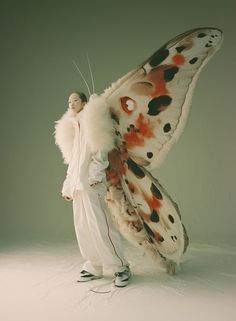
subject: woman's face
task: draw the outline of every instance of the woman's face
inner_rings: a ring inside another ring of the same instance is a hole
[[[77,113],[79,113],[83,108],[85,104],[85,103],[81,101],[81,99],[77,93],[72,93],[69,97],[68,101],[69,109],[76,114]]]

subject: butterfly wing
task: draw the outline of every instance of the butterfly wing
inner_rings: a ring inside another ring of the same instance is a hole
[[[190,31],[178,36],[170,41],[157,51],[138,68],[116,82],[110,88],[105,91],[104,95],[111,109],[112,116],[116,123],[116,131],[119,136],[119,144],[125,144],[129,155],[139,164],[145,166],[148,170],[153,170],[159,165],[173,143],[179,136],[184,127],[191,101],[193,90],[200,71],[214,53],[219,48],[223,38],[221,30],[210,28],[201,28]]]
[[[114,150],[109,155],[109,161],[110,165],[107,171],[108,180],[110,183],[108,204],[111,212],[116,221],[122,234],[137,246],[141,247],[144,251],[150,254],[154,257],[159,257],[165,260],[170,260],[175,262],[179,262],[182,254],[185,252],[188,244],[188,239],[185,228],[183,226],[177,204],[173,201],[165,190],[157,180],[143,167],[139,165],[124,153]],[[114,177],[119,178],[114,182]]]
[[[181,221],[181,217],[177,206],[157,180],[148,171],[158,166],[172,144],[178,137],[183,128],[188,112],[194,87],[200,71],[221,44],[223,36],[221,30],[210,28],[200,28],[185,33],[171,40],[156,52],[139,67],[120,79],[104,92],[105,97],[115,124],[116,140],[117,149],[110,152],[109,157],[110,166],[107,171],[107,177],[110,184],[108,202],[111,212],[124,236],[153,256],[162,258],[167,262],[179,262],[188,244],[188,239],[186,231]]]

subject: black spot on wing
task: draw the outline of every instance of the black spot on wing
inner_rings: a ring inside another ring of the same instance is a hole
[[[159,189],[152,183],[151,187],[150,189],[152,193],[157,199],[162,200],[163,198],[163,197]]]
[[[199,59],[196,57],[192,58],[189,62],[191,64],[197,63],[195,62]]]
[[[206,34],[204,33],[199,33],[198,36],[198,38],[202,38],[206,36]]]
[[[154,233],[150,228],[144,221],[143,224],[146,231],[151,237],[155,237],[155,234]]]
[[[137,178],[141,178],[145,177],[145,174],[143,170],[130,158],[127,161],[128,167],[134,174]]]
[[[119,131],[117,130],[115,130],[115,135],[119,137],[121,137],[121,135]]]
[[[173,242],[177,241],[177,236],[173,235],[175,236],[171,236],[171,238]]]
[[[171,223],[173,224],[174,222],[174,217],[170,214],[169,213],[168,217]]]
[[[135,128],[136,127],[132,124],[131,123],[127,129],[128,133],[130,130],[134,130]]]
[[[170,131],[171,130],[171,126],[170,123],[166,123],[163,128],[163,131],[166,133]]]
[[[178,53],[181,53],[185,48],[185,46],[180,46],[175,48]]]
[[[149,159],[153,157],[153,153],[151,152],[147,152],[147,156]]]
[[[172,80],[177,72],[179,71],[179,68],[176,66],[174,66],[168,69],[164,70],[164,78],[166,82],[168,82]]]
[[[155,211],[157,210],[153,210],[150,217],[151,221],[156,223],[159,222],[159,216],[157,212]]]
[[[157,237],[157,241],[162,242],[164,241],[164,238],[159,234]]]
[[[150,66],[153,67],[158,65],[166,59],[169,55],[169,50],[165,48],[159,50],[152,56],[151,57],[149,61]]]
[[[117,115],[116,115],[112,110],[110,114],[112,119],[118,124],[119,124],[119,119]]]
[[[128,187],[131,193],[134,193],[135,191],[134,186],[129,184]]]
[[[168,106],[171,104],[172,100],[172,99],[170,96],[166,95],[161,95],[163,96],[156,97],[151,100],[148,105],[148,114],[152,116],[156,116],[157,115],[164,110],[166,109],[164,108]]]

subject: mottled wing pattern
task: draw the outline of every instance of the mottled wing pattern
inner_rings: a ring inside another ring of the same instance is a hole
[[[137,69],[131,72],[119,80],[106,90],[104,94],[111,108],[112,116],[117,123],[117,135],[119,135],[120,144],[125,144],[129,155],[139,164],[144,166],[149,170],[157,167],[169,149],[171,145],[178,137],[183,128],[188,112],[191,101],[192,93],[199,72],[213,54],[219,47],[222,41],[222,33],[220,30],[211,28],[200,28],[185,33],[173,39],[156,52],[144,63]]]
[[[119,224],[120,230],[129,241],[131,238],[134,244],[140,247],[153,256],[160,256],[161,258],[179,262],[181,256],[185,251],[188,244],[188,238],[184,226],[183,226],[177,204],[173,201],[158,181],[143,167],[139,165],[124,153],[115,150],[109,154],[109,161],[110,165],[107,171],[108,182],[111,184],[110,189],[113,195],[110,199],[109,205],[112,215]],[[120,193],[114,193],[115,188]],[[124,205],[120,205],[123,201]]]
[[[162,259],[178,262],[188,243],[188,238],[179,213],[177,206],[157,180],[147,171],[156,168],[172,143],[179,135],[186,119],[191,100],[192,92],[197,78],[200,71],[220,45],[222,41],[222,33],[219,29],[207,28],[200,28],[185,33],[173,39],[156,52],[136,70],[132,71],[105,91],[104,95],[110,107],[111,115],[115,122],[117,140],[116,144],[117,148],[109,154],[109,161],[110,165],[107,171],[107,176],[112,194],[110,205],[111,212],[119,224],[124,235],[129,237],[132,233],[132,240],[149,252],[153,253],[152,248]],[[118,193],[113,193],[115,188]],[[122,206],[118,205],[122,202]]]

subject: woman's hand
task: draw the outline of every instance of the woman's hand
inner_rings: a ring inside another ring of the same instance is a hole
[[[70,201],[72,201],[72,198],[68,196],[61,194],[61,197],[65,200],[69,202]]]

